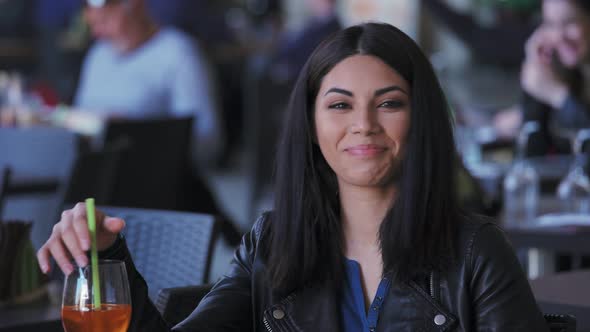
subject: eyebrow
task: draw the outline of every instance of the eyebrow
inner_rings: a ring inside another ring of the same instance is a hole
[[[339,93],[348,96],[352,97],[353,95],[354,94],[350,91],[344,89],[336,88],[332,88],[328,90],[324,95],[325,96],[330,93]]]
[[[395,85],[387,87],[383,88],[382,88],[375,91],[374,96],[379,96],[392,91],[399,91],[407,95],[408,95],[408,93],[400,87]],[[325,96],[329,94],[330,93],[337,93],[345,95],[350,97],[354,96],[352,92],[344,89],[338,88],[331,88],[323,95]]]
[[[408,93],[400,87],[395,85],[376,90],[374,95],[377,96],[379,96],[388,92],[393,91],[399,91],[407,95],[408,95]]]

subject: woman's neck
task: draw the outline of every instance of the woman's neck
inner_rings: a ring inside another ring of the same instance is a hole
[[[339,184],[339,192],[345,249],[345,255],[350,258],[354,259],[369,252],[374,252],[379,249],[379,245],[378,234],[381,223],[391,206],[396,192],[394,185],[386,188],[362,187],[343,184]]]

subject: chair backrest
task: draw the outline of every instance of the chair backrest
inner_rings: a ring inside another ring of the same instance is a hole
[[[111,121],[107,124],[104,135],[104,144],[115,144],[125,140],[129,145],[129,150],[122,156],[112,197],[107,204],[117,206],[128,206],[161,209],[175,209],[181,194],[182,181],[188,170],[189,162],[189,145],[191,141],[192,117],[179,118],[118,120]]]
[[[163,319],[171,326],[175,326],[189,316],[195,309],[204,297],[209,293],[213,286],[212,284],[203,284],[205,285],[171,288],[165,288],[160,291],[154,304],[162,316]]]
[[[100,209],[108,215],[122,218],[126,221],[126,226],[123,232],[130,252],[137,268],[148,284],[150,297],[155,300],[159,290],[165,288],[204,284],[208,281],[213,246],[217,236],[217,230],[215,217],[211,215],[170,211],[128,208],[102,207]]]
[[[87,152],[80,155],[76,161],[66,188],[64,203],[73,203],[80,202],[89,197],[93,197],[98,204],[105,204],[111,201],[111,198],[114,191],[116,178],[123,154],[127,151],[128,147],[122,143],[118,145],[109,145],[104,147],[100,150]]]
[[[0,223],[2,220],[2,214],[4,203],[4,199],[6,195],[6,191],[8,186],[10,175],[10,168],[8,167],[3,167],[5,168],[0,168]]]

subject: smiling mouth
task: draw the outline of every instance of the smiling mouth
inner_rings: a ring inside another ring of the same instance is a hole
[[[349,154],[355,156],[374,156],[384,152],[386,149],[385,147],[373,144],[368,144],[364,145],[358,145],[353,147],[347,148],[344,150]]]

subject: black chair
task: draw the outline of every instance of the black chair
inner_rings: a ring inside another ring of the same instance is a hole
[[[209,189],[190,167],[189,152],[192,137],[191,133],[193,125],[192,117],[179,118],[116,120],[111,121],[107,124],[104,135],[104,144],[119,145],[127,145],[127,151],[121,156],[113,190],[109,200],[103,204],[114,206],[145,208],[196,212],[211,214],[217,216],[223,236],[230,245],[236,245],[241,240],[241,233],[224,213],[218,207]]]
[[[210,291],[213,286],[211,283],[205,285],[162,289],[159,293],[155,304],[165,321],[172,326],[176,325],[188,317],[192,311],[196,308],[204,296]],[[573,315],[557,314],[546,314],[544,316],[551,332],[576,332],[576,319]]]
[[[121,159],[129,147],[124,144],[119,144],[115,145],[108,145],[102,149],[81,154],[76,161],[66,188],[64,200],[64,205],[72,205],[68,203],[74,203],[83,201],[89,197],[93,197],[98,204],[105,204],[111,201],[111,198],[114,191],[116,178],[118,172]]]
[[[5,167],[1,169],[0,170],[0,220],[2,220],[2,214],[4,202],[4,198],[6,195],[6,191],[8,186],[10,175],[10,169],[9,167]]]
[[[210,291],[214,284],[205,284],[203,285],[161,289],[154,304],[161,314],[163,319],[171,326],[175,326],[176,325],[188,317],[192,311],[196,308],[204,296]]]
[[[216,218],[211,215],[169,211],[111,207],[100,207],[107,215],[123,218],[127,224],[123,232],[130,252],[137,268],[148,284],[150,297],[154,300],[160,289],[174,287],[181,287],[191,285],[198,285],[208,282],[210,265],[212,260],[212,251],[218,235]]]
[[[107,204],[115,206],[125,206],[160,209],[170,209],[183,210],[183,186],[190,171],[189,166],[189,147],[193,120],[191,116],[183,118],[139,119],[112,120],[107,123],[104,135],[104,144],[126,144],[130,149],[122,156],[112,195]]]

